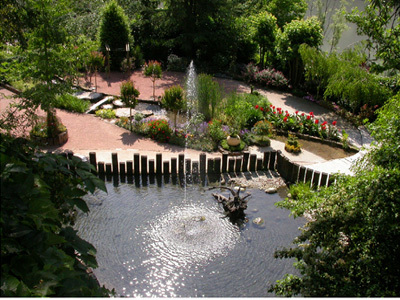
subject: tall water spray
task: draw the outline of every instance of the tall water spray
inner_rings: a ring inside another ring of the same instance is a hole
[[[192,60],[188,68],[186,76],[186,94],[188,107],[188,111],[189,117],[193,114],[194,114],[197,109],[197,98],[198,94],[197,87],[197,76],[195,68],[194,63]]]

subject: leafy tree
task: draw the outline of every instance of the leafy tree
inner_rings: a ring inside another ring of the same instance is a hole
[[[157,61],[150,61],[144,64],[143,72],[146,77],[150,77],[153,83],[153,100],[156,100],[155,93],[155,83],[156,79],[158,79],[162,77],[162,71],[161,64]]]
[[[130,130],[132,130],[132,111],[136,106],[138,102],[138,99],[137,99],[140,94],[140,92],[134,87],[134,83],[130,80],[123,82],[120,89],[121,99],[124,104],[130,108]]]
[[[272,0],[268,2],[266,9],[267,11],[276,17],[278,26],[282,29],[287,24],[288,24],[294,20],[301,20],[305,15],[307,8],[307,4],[305,0]]]
[[[400,292],[400,269],[397,259],[400,253],[400,201],[400,188],[398,183],[400,179],[400,121],[398,112],[400,108],[400,94],[397,94],[380,109],[378,117],[371,127],[376,143],[362,160],[357,163],[354,176],[339,176],[336,183],[328,188],[323,188],[319,191],[307,192],[298,198],[286,202],[296,206],[295,201],[305,210],[312,213],[313,221],[308,222],[300,235],[295,241],[296,247],[277,251],[276,256],[282,258],[297,258],[296,267],[301,271],[301,276],[287,275],[270,289],[279,295],[291,296],[295,295],[310,296],[353,297],[357,296],[372,297],[398,296]]]
[[[276,37],[278,32],[277,21],[276,17],[271,14],[267,12],[262,12],[252,17],[253,35],[253,39],[257,42],[259,47],[260,62],[260,66],[263,70],[265,63],[265,55],[267,60],[273,56],[275,48],[275,43]]]
[[[348,20],[356,24],[358,34],[367,36],[367,47],[376,51],[375,55],[377,59],[376,66],[379,70],[400,69],[400,18],[400,4],[398,0],[369,0],[369,3],[363,12],[360,12],[357,8],[348,16]],[[383,62],[381,66],[379,60]]]
[[[19,60],[14,62],[13,71],[16,78],[32,82],[32,86],[23,92],[20,96],[24,99],[23,103],[23,107],[29,109],[34,109],[40,106],[47,114],[48,129],[57,135],[57,130],[52,131],[51,128],[57,128],[55,113],[53,102],[57,94],[62,94],[69,89],[76,70],[75,63],[74,49],[69,42],[69,38],[65,30],[61,25],[61,20],[63,19],[67,9],[64,1],[44,0],[39,0],[30,3],[35,12],[37,25],[27,35],[27,49],[19,49]]]
[[[179,111],[180,110],[184,109],[186,105],[186,101],[185,97],[184,92],[181,86],[177,85],[175,85],[166,90],[165,89],[164,95],[162,98],[162,105],[168,109],[172,110],[174,114],[174,128],[176,128],[177,122],[177,115]]]
[[[301,44],[306,44],[312,47],[319,47],[322,43],[323,38],[321,26],[317,18],[313,17],[306,20],[295,20],[285,25],[282,34],[279,36],[277,49],[280,59],[285,67],[287,74],[293,85],[299,84],[302,75],[301,73],[303,69],[301,58],[298,51]]]
[[[115,0],[110,0],[104,7],[102,11],[98,38],[103,54],[106,50],[106,45],[110,46],[110,51],[111,69],[119,71],[121,63],[124,58],[126,51],[126,44],[132,44],[133,40],[130,34],[129,21],[121,6],[119,6]]]
[[[0,296],[5,297],[51,297],[58,296],[71,297],[110,296],[110,291],[100,287],[96,279],[86,271],[90,268],[96,268],[97,264],[95,256],[96,250],[92,245],[79,237],[73,227],[75,214],[78,209],[87,213],[89,209],[82,197],[89,192],[93,193],[96,188],[105,189],[104,183],[90,172],[94,169],[90,164],[82,162],[79,158],[67,159],[59,155],[41,153],[30,145],[26,140],[14,138],[1,134],[0,156],[1,216],[0,220],[1,228],[1,286]]]

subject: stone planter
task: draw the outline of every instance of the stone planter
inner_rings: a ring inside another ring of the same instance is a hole
[[[237,134],[236,136],[228,136],[227,139],[227,144],[230,146],[238,146],[240,143],[240,138]]]
[[[33,140],[42,145],[51,146],[60,146],[64,144],[68,141],[68,132],[66,129],[66,131],[59,134],[55,137],[49,138],[40,138],[32,136],[31,136]]]

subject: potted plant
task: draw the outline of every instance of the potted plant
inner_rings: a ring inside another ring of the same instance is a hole
[[[232,119],[231,119],[229,123],[229,133],[227,137],[227,142],[229,146],[238,146],[240,143],[240,139],[238,125],[236,121]]]
[[[298,141],[298,139],[295,135],[289,134],[288,139],[285,144],[285,150],[292,153],[297,153],[301,152],[301,146]]]

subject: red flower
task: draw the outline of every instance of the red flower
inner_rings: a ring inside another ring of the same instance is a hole
[[[273,106],[271,103],[270,105],[271,109]]]
[[[327,123],[327,121],[324,121],[322,124],[322,126],[325,126]]]
[[[288,113],[287,112],[286,117],[289,117],[291,115]]]
[[[255,109],[258,109],[259,107],[259,105],[255,105]]]
[[[296,111],[295,114],[297,115],[299,112],[300,111]]]
[[[315,121],[315,124],[318,124],[319,122],[319,120],[317,118]]]
[[[326,130],[326,126],[324,124],[322,127],[323,132],[324,131]]]
[[[314,116],[314,113],[312,112],[308,113],[311,115],[309,116]]]
[[[311,116],[307,116],[307,120],[310,120],[311,118]]]
[[[279,114],[282,114],[283,113],[280,109],[279,112]]]
[[[301,116],[304,116],[305,114],[306,113],[302,113]]]
[[[263,107],[260,107],[260,110],[263,111],[264,111]]]
[[[162,130],[160,129],[162,128],[158,128],[158,131]]]
[[[287,122],[287,119],[289,118],[285,117],[284,117],[283,121],[286,122]]]
[[[333,121],[332,124],[334,126],[336,126],[337,122],[338,121]]]
[[[276,111],[273,111],[273,114],[276,114]]]

